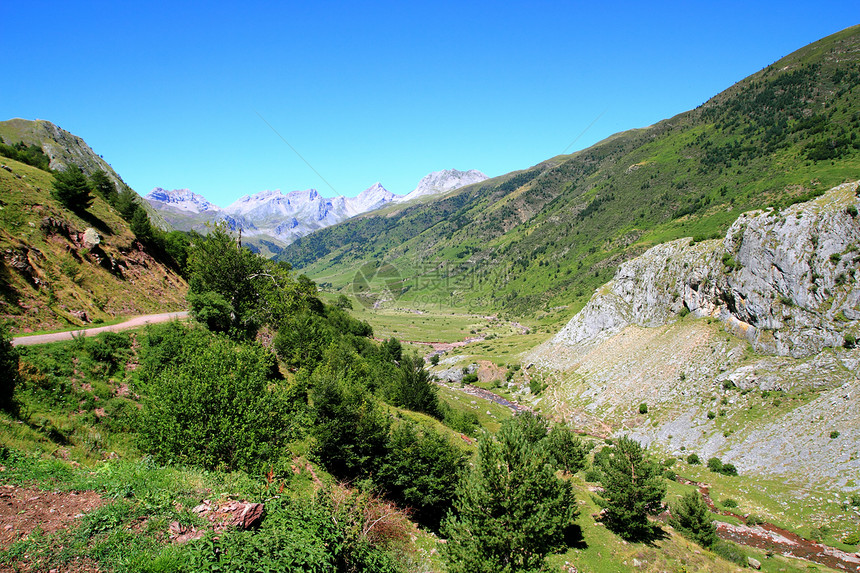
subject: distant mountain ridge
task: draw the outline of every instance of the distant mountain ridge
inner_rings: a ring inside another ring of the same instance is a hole
[[[378,209],[390,203],[401,203],[444,193],[488,178],[478,170],[460,171],[452,169],[431,173],[424,177],[412,192],[406,195],[396,195],[377,182],[354,197],[325,198],[315,189],[300,190],[284,193],[279,190],[268,190],[242,197],[226,207],[222,208],[210,202],[203,196],[186,189],[168,190],[156,187],[144,198],[170,225],[179,230],[205,232],[207,224],[223,220],[231,230],[242,230],[244,243],[267,255],[277,254],[281,248],[316,230],[330,226],[352,217]]]

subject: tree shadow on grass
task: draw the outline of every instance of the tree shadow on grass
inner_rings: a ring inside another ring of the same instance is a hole
[[[654,523],[649,523],[648,526],[643,528],[634,534],[628,537],[624,537],[624,539],[630,542],[638,542],[650,546],[654,546],[659,541],[667,540],[670,536],[662,527]]]
[[[113,235],[114,233],[111,227],[104,221],[93,214],[85,210],[76,210],[75,213],[88,224],[99,231],[101,233],[105,235]]]
[[[581,526],[577,524],[571,524],[564,529],[564,542],[567,547],[582,550],[587,549],[588,545],[584,538]]]

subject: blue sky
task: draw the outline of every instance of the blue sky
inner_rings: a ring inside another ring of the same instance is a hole
[[[648,125],[696,106],[741,79],[806,44],[860,22],[857,2],[670,3],[488,2],[150,2],[30,2],[4,3],[2,29],[4,81],[0,89],[0,118],[47,119],[83,138],[141,195],[156,187],[189,188],[223,207],[243,195],[270,189],[318,189],[323,196],[354,195],[378,181],[395,193],[408,193],[426,173],[447,168],[478,169],[492,176],[527,167],[567,150],[578,150],[618,131]]]

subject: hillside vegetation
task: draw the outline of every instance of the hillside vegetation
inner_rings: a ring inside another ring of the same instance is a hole
[[[596,287],[610,279],[619,264],[656,244],[685,236],[704,238],[721,236],[739,214],[753,208],[784,205],[813,196],[860,173],[860,105],[860,27],[852,27],[793,53],[717,95],[699,107],[649,127],[622,132],[573,155],[555,157],[533,167],[467,187],[429,204],[385,209],[320,231],[289,245],[279,257],[336,290],[355,290],[355,270],[367,262],[373,276],[383,267],[387,274],[370,287],[378,292],[372,301],[381,304],[394,299],[408,305],[436,304],[505,311],[520,316],[567,305],[580,309]]]

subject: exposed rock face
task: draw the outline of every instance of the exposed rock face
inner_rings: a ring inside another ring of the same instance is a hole
[[[860,218],[854,215],[860,202],[857,183],[838,186],[819,198],[778,211],[747,212],[734,223],[724,239],[695,243],[686,238],[660,245],[621,265],[614,278],[597,292],[588,303],[555,337],[526,356],[551,383],[545,397],[557,414],[596,434],[623,433],[677,455],[694,452],[704,459],[717,455],[743,472],[776,477],[797,483],[857,491],[860,483],[860,460],[855,446],[860,442],[860,348],[849,348],[860,335],[860,251]],[[648,415],[638,414],[638,403],[648,403]]]
[[[732,226],[723,241],[705,241],[691,246],[689,239],[681,239],[654,247],[641,256],[621,265],[614,279],[594,295],[591,301],[555,338],[556,343],[572,344],[604,340],[631,324],[646,327],[661,326],[674,321],[685,309],[700,317],[711,316],[722,320],[727,328],[750,341],[757,351],[785,356],[801,357],[814,355],[826,347],[840,346],[848,335],[857,337],[860,314],[860,277],[856,276],[860,252],[860,216],[850,214],[858,206],[857,183],[843,185],[810,202],[792,206],[782,211],[758,211],[742,214]]]
[[[83,139],[69,132],[46,120],[37,120],[33,121],[15,118],[1,123],[16,132],[17,140],[22,140],[26,144],[33,144],[41,146],[43,151],[50,159],[50,168],[56,170],[65,170],[68,165],[73,164],[78,166],[88,175],[98,170],[104,171],[116,186],[125,185],[108,163],[91,149]]]
[[[486,180],[488,177],[480,171],[475,170],[461,171],[454,169],[431,172],[423,178],[422,178],[414,190],[405,196],[394,199],[400,202],[410,201],[421,197],[445,193],[459,188]]]

